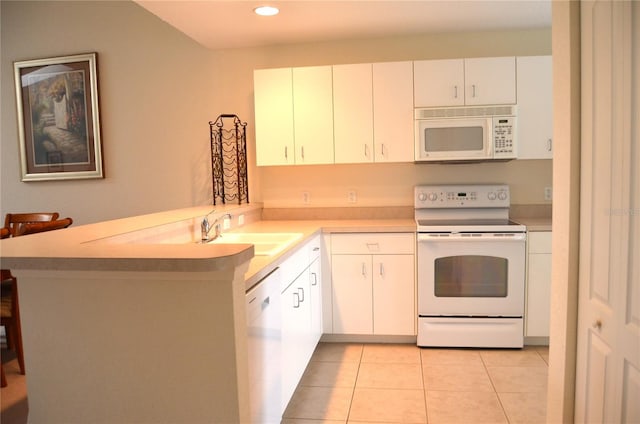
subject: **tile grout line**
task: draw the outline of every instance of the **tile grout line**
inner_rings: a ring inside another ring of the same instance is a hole
[[[349,402],[349,407],[347,413],[346,419],[345,420],[345,424],[348,424],[355,394],[356,387],[361,368],[362,360],[364,353],[364,344],[360,344],[361,348],[360,357],[358,361],[358,365],[355,379],[351,395],[351,398]]]
[[[479,355],[482,363],[486,373],[488,377],[495,394],[496,398],[497,398],[507,423],[511,423],[511,421],[509,417],[497,390],[494,383],[493,379],[490,374],[486,363],[481,351],[480,350]]]
[[[421,376],[423,388],[423,394],[425,411],[425,415],[426,423],[428,424],[429,422],[428,414],[427,393],[427,384],[426,386],[424,367],[423,360],[422,349],[418,346],[419,352],[420,364]]]

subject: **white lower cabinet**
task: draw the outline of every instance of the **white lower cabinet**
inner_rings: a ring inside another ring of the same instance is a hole
[[[306,367],[315,346],[309,346],[311,327],[311,301],[308,267],[290,285],[282,294],[282,382],[282,412],[285,409]]]
[[[323,331],[322,308],[321,259],[321,237],[317,236],[298,249],[273,272],[263,279],[246,294],[251,419],[253,423],[279,423],[291,397],[313,353]]]
[[[527,288],[526,292],[527,296],[525,316],[525,337],[548,338],[549,336],[551,280],[551,231],[546,231],[542,232],[528,232],[528,241]]]
[[[415,235],[411,233],[353,233],[351,234],[332,234],[331,239],[332,263],[332,298],[333,334],[410,335],[415,335]]]

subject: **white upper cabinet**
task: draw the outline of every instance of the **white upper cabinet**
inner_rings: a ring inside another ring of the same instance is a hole
[[[373,72],[373,110],[374,162],[413,162],[414,156],[413,79],[413,72],[412,61],[398,62],[374,63],[372,68]]]
[[[391,62],[383,63],[344,65],[333,65],[334,134],[335,138],[335,163],[407,162],[413,162],[413,75],[412,62]]]
[[[255,70],[254,75],[255,124],[256,138],[256,157],[258,166],[271,165],[285,165],[294,163],[293,101],[292,68],[271,69]]]
[[[414,95],[415,107],[459,106],[464,105],[464,59],[452,59],[448,60],[436,60],[414,61]]]
[[[374,162],[373,107],[372,64],[356,64],[354,65],[333,65],[333,96],[334,114],[333,118],[335,143],[335,163],[353,163]]]
[[[419,61],[414,62],[414,85],[415,107],[432,107],[474,105],[511,104],[516,104],[516,73],[514,57],[495,57],[491,58],[477,58]]]
[[[553,154],[552,149],[553,118],[552,81],[552,61],[551,56],[529,56],[525,57],[517,57],[517,89],[518,123],[517,133],[518,137],[518,159],[551,159]]]
[[[467,105],[516,104],[516,74],[515,57],[496,57],[494,58],[471,58],[465,59],[465,101]]]
[[[316,67],[266,69],[254,71],[254,90],[256,133],[256,156],[257,166],[303,164],[328,164],[334,162],[333,138],[333,107],[331,66]]]
[[[293,103],[295,154],[295,164],[325,164],[334,163],[332,73],[332,66],[320,66],[314,67],[293,68]]]

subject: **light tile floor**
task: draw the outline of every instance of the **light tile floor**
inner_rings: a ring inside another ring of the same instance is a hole
[[[294,395],[284,414],[283,424],[408,423],[448,424],[463,423],[544,423],[546,415],[546,391],[548,367],[548,347],[526,347],[522,350],[448,349],[424,348],[406,344],[362,344],[320,343],[317,348]]]

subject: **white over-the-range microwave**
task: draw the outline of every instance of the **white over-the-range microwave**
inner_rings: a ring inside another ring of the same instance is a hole
[[[512,105],[494,106],[453,107],[443,108],[423,108],[415,109],[415,162],[472,162],[496,160],[511,160],[517,158],[516,113],[516,106]]]

